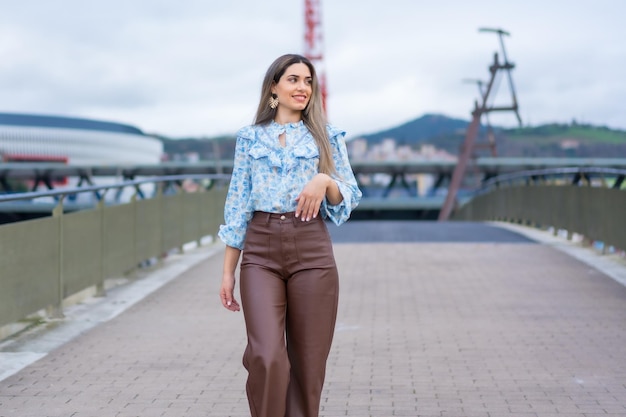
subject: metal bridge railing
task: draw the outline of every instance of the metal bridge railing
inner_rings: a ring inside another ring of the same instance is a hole
[[[566,230],[570,239],[575,233],[583,236],[586,242],[602,242],[606,248],[611,246],[620,250],[626,250],[626,191],[623,187],[626,170],[603,168],[560,168],[552,169],[528,171],[503,175],[491,179],[468,201],[454,212],[452,218],[456,220],[469,220],[474,221],[499,220],[546,228],[553,228],[555,233],[559,230]]]
[[[40,192],[0,195],[0,204],[44,197],[56,198],[57,202],[51,216],[0,225],[0,327],[22,320],[45,309],[50,317],[62,317],[64,300],[73,295],[89,289],[98,296],[105,295],[105,280],[130,274],[148,260],[161,259],[174,249],[182,250],[183,245],[189,242],[200,242],[204,237],[215,236],[223,217],[223,206],[227,191],[226,187],[201,187],[195,192],[185,192],[179,187],[175,190],[164,186],[185,180],[205,180],[211,185],[227,180],[230,176],[212,174],[208,175],[165,176],[110,185],[62,189]],[[127,203],[109,205],[102,197],[95,207],[68,213],[64,212],[64,202],[68,196],[79,193],[94,192],[104,197],[109,190],[138,186],[147,183],[154,183],[158,191],[154,197],[141,199],[134,195]]]
[[[626,169],[621,169],[605,167],[564,167],[560,168],[553,168],[521,171],[499,175],[491,178],[483,182],[481,191],[489,190],[494,187],[510,184],[520,183],[528,185],[533,184],[562,182],[570,176],[569,184],[576,185],[580,184],[593,185],[594,180],[597,185],[618,189],[621,188],[626,177]],[[612,184],[609,184],[609,180],[612,180]]]

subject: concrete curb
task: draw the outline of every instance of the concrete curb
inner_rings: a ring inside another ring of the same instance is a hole
[[[616,255],[603,255],[594,250],[592,247],[584,247],[577,243],[563,238],[559,236],[555,236],[550,232],[530,227],[504,222],[489,222],[489,224],[516,232],[541,243],[550,246],[571,256],[597,269],[610,277],[622,285],[626,286],[626,260],[618,259]]]

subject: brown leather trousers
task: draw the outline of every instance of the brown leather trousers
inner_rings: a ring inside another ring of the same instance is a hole
[[[252,417],[318,417],[327,361],[332,341],[336,319],[338,298],[338,275],[329,234],[322,216],[305,223],[291,213],[275,214],[256,212],[248,225],[242,258],[240,274],[241,300],[246,323],[248,342],[243,358],[243,363],[249,374],[246,389]]]

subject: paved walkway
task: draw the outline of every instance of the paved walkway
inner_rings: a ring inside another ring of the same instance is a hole
[[[393,225],[422,237],[417,241],[377,243],[365,224],[353,224],[344,234],[331,230],[337,238],[335,249],[341,275],[340,309],[321,410],[321,417],[356,416],[552,417],[605,416],[626,416],[626,287],[596,268],[546,244],[537,244],[507,229],[486,226],[472,229],[476,238],[451,243],[440,230],[429,241],[415,224]],[[0,357],[7,364],[28,358],[38,360],[0,381],[0,417],[157,417],[248,416],[244,386],[246,375],[241,365],[245,336],[242,313],[230,313],[220,306],[217,295],[221,268],[221,247],[212,246],[169,261],[161,270],[137,281],[149,295],[140,300],[127,292],[132,285],[112,291],[107,297],[68,311],[68,318],[49,331],[34,333],[2,345]]]

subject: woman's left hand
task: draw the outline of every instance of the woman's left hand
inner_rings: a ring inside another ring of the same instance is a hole
[[[300,194],[296,198],[295,200],[298,204],[294,215],[304,221],[308,221],[318,216],[320,206],[326,195],[328,185],[332,180],[327,174],[319,173],[314,176],[305,186]]]

